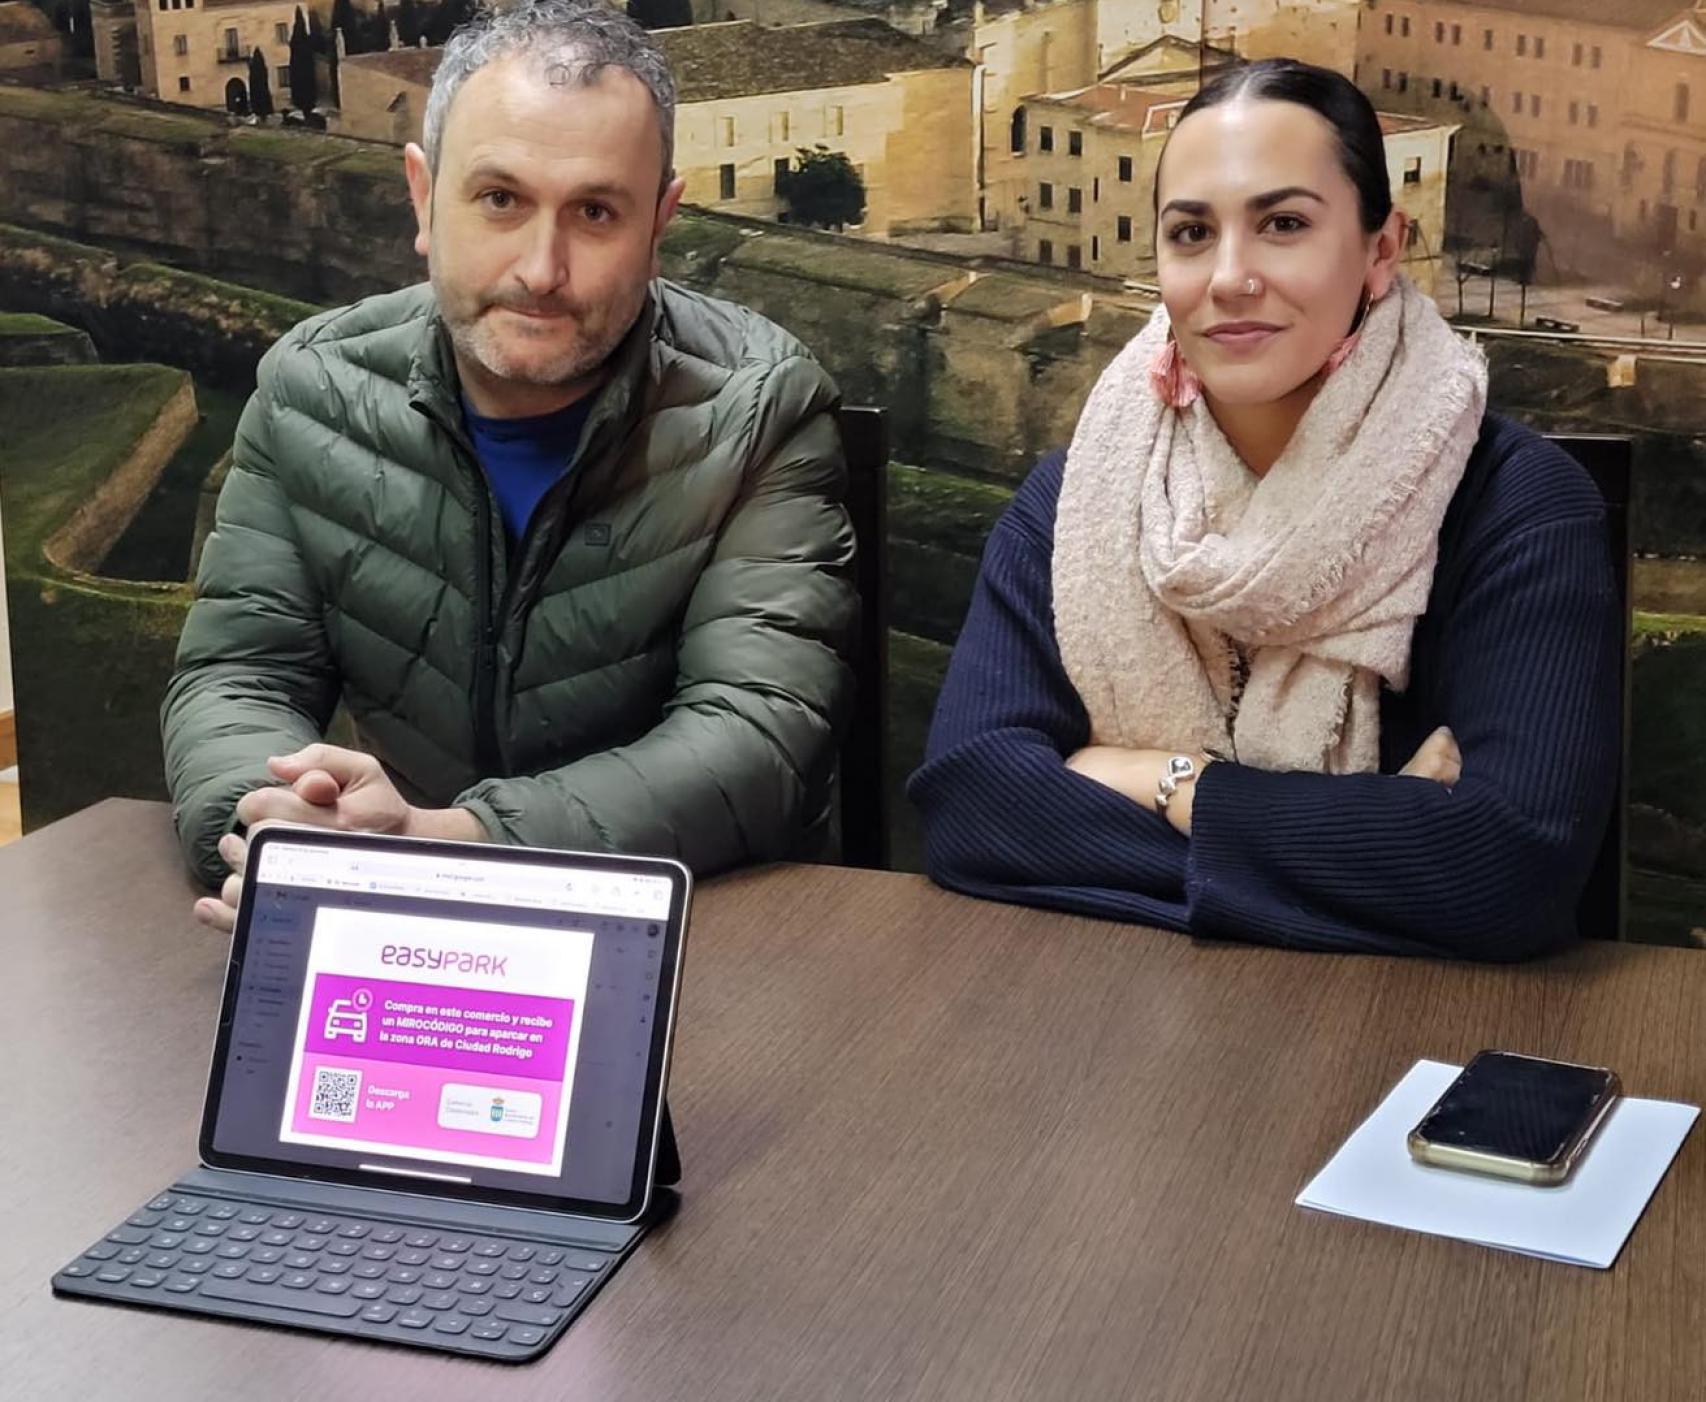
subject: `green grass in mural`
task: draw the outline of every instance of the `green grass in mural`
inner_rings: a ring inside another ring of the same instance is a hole
[[[347,153],[347,148],[318,132],[265,129],[236,128],[231,131],[228,140],[235,154],[289,165],[310,166],[324,164]],[[400,156],[395,164],[401,165]]]
[[[51,318],[30,313],[0,312],[0,337],[34,337],[52,335],[77,335],[77,330]]]
[[[182,581],[188,577],[190,553],[201,492],[210,472],[230,448],[246,396],[198,382],[196,392],[200,423],[167,465],[150,496],[103,562],[102,573],[110,577],[141,581]]]
[[[215,278],[154,263],[139,263],[126,268],[120,279],[128,295],[173,306],[201,305],[244,317],[278,336],[299,322],[323,309],[316,305]]]
[[[42,543],[124,459],[187,376],[181,371],[154,365],[97,365],[0,370],[0,475],[4,475],[8,572],[33,571]]]

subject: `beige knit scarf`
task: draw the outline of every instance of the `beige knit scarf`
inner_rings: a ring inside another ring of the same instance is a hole
[[[1092,391],[1071,443],[1057,515],[1052,567],[1056,632],[1065,669],[1089,712],[1093,743],[1145,748],[1230,750],[1240,762],[1263,768],[1348,773],[1379,769],[1379,685],[1407,686],[1413,626],[1428,604],[1440,525],[1479,433],[1488,385],[1484,358],[1449,327],[1429,300],[1403,278],[1368,312],[1355,350],[1322,386],[1277,462],[1259,479],[1240,460],[1201,399],[1179,411],[1161,403],[1147,372],[1169,333],[1165,309],[1109,365]],[[1234,643],[1250,663],[1239,695]]]

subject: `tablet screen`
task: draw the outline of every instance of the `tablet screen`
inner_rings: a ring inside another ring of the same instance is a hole
[[[279,1171],[279,1166],[367,1185],[539,1202],[620,1216],[643,1191],[650,1160],[687,879],[672,863],[598,858],[341,836],[321,838],[277,828],[255,834],[253,874],[233,949],[234,984],[223,1014],[202,1146],[210,1164]]]

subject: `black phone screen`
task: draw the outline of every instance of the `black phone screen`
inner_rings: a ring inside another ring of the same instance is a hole
[[[1553,1162],[1565,1151],[1602,1102],[1613,1077],[1603,1069],[1560,1063],[1507,1053],[1483,1052],[1475,1057],[1418,1127],[1421,1138],[1442,1146],[1469,1149],[1530,1162]]]

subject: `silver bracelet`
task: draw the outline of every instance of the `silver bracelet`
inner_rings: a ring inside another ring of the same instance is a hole
[[[1171,799],[1177,791],[1180,784],[1194,780],[1198,772],[1196,763],[1189,755],[1172,755],[1167,762],[1167,770],[1157,782],[1156,811],[1164,815]]]

